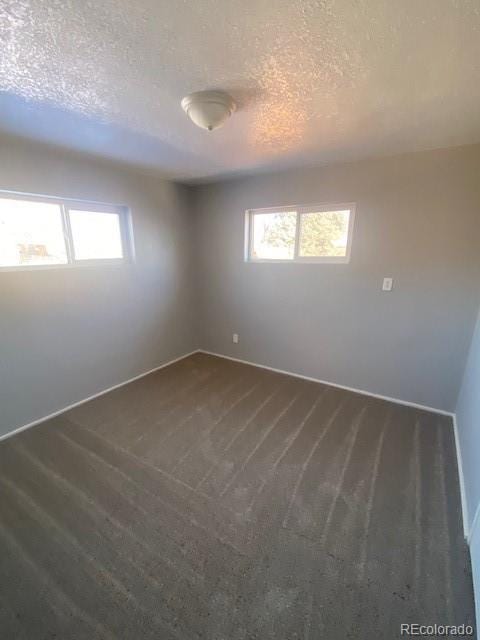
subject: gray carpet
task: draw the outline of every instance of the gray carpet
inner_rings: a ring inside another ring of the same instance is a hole
[[[199,353],[10,439],[0,443],[0,625],[2,638],[57,639],[83,638],[182,639],[293,639],[399,638],[401,623],[472,624],[473,602],[468,554],[461,530],[460,499],[451,419]]]

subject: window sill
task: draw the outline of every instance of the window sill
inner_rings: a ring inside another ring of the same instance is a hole
[[[40,265],[5,266],[0,268],[0,273],[15,272],[36,272],[56,270],[71,270],[91,268],[99,268],[112,267],[117,268],[133,264],[131,260],[112,260],[104,259],[106,260],[84,261],[79,261],[74,263],[62,264]]]

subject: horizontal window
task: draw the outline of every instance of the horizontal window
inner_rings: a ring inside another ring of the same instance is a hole
[[[267,209],[253,209],[246,212],[246,258],[251,261],[264,262],[304,262],[345,263],[349,261],[350,256],[355,208],[353,204],[327,205],[293,207],[283,207]]]
[[[0,198],[0,269],[10,269],[35,268],[81,264],[101,264],[124,261],[131,256],[131,240],[128,222],[128,211],[125,207],[95,204],[84,202],[1,193]]]

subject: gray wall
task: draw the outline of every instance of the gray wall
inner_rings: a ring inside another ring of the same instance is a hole
[[[130,266],[0,273],[0,435],[199,347],[389,396],[448,410],[454,410],[478,307],[478,280],[480,269],[478,210],[480,199],[478,173],[480,146],[403,156],[389,159],[241,179],[189,189],[108,163],[3,138],[0,142],[0,188],[130,205],[132,210],[137,260]],[[243,260],[244,216],[245,208],[321,201],[357,201],[357,212],[350,265],[245,264]],[[394,276],[396,288],[390,293],[381,293],[382,276]],[[240,333],[240,345],[232,345],[231,333]]]
[[[471,528],[480,500],[480,467],[479,463],[480,439],[480,311],[479,313],[476,326],[469,354],[456,410],[459,442],[462,458],[468,514],[468,527]]]
[[[474,520],[480,502],[480,469],[478,460],[480,448],[480,310],[479,312],[469,354],[456,410],[459,448],[461,453],[468,517],[468,531],[470,535],[470,549],[476,606],[477,620],[480,619],[480,519]]]
[[[83,267],[61,270],[0,272],[0,435],[190,351],[197,346],[192,318],[193,272],[191,244],[192,234],[189,194],[186,188],[156,179],[106,163],[11,140],[1,140],[0,145],[0,188],[5,189],[125,204],[131,206],[136,252],[136,263],[118,267]]]
[[[384,395],[449,411],[454,410],[478,307],[479,248],[480,145],[449,150],[405,155],[387,159],[259,176],[197,187],[197,242],[200,344],[205,349]],[[257,264],[244,262],[244,210],[253,207],[347,201],[357,202],[351,262],[347,265],[306,264]],[[381,291],[383,276],[394,277],[394,290],[388,294]],[[232,345],[232,332],[240,333],[240,344]]]

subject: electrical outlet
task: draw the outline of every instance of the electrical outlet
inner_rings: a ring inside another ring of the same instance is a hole
[[[236,344],[238,344],[239,340],[239,335],[235,333],[232,336],[232,342]]]
[[[383,284],[382,289],[384,291],[391,291],[393,287],[393,278],[389,277],[385,277],[383,280]]]

